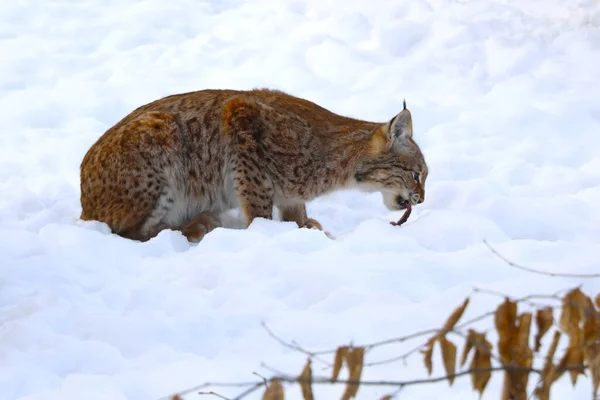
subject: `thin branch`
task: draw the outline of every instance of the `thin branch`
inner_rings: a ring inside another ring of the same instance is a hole
[[[496,250],[484,239],[483,242],[489,249],[491,252],[508,265],[515,268],[532,273],[548,276],[555,277],[578,278],[600,278],[600,274],[582,274],[560,273],[549,272],[535,269],[521,265],[511,261],[501,254]]]
[[[173,396],[184,396],[193,392],[199,392],[210,387],[246,387],[255,385],[257,384],[256,380],[251,382],[224,382],[226,383],[218,382],[207,382],[200,385],[195,386],[173,394],[159,398],[158,400],[169,400],[173,399]],[[262,386],[263,382],[257,382]]]
[[[475,368],[462,371],[455,374],[436,377],[402,381],[377,380],[373,381],[364,380],[339,379],[333,382],[330,377],[314,377],[309,380],[302,379],[297,376],[286,375],[274,376],[267,380],[268,382],[277,381],[288,383],[308,383],[320,385],[357,384],[364,386],[383,386],[396,387],[399,389],[409,386],[424,384],[435,383],[472,374],[502,371],[527,372],[542,375],[543,371],[533,368],[524,367],[513,365],[505,365],[487,368]],[[207,383],[201,386],[239,387],[250,386],[239,395],[231,400],[240,400],[264,386],[265,382],[232,382],[230,383]],[[587,369],[587,365],[567,366],[564,371],[574,370]],[[194,390],[192,389],[175,394],[181,396]],[[203,394],[213,394],[224,399],[227,399],[213,392],[200,393]],[[172,399],[171,395],[163,399]]]
[[[262,379],[265,386],[266,387],[268,387],[268,381],[266,377],[265,379],[265,377],[261,375],[256,372],[254,372],[252,373]]]
[[[183,396],[190,393],[198,391],[200,391],[211,386],[209,383],[205,383],[198,385],[179,392],[177,393],[159,398],[158,400],[171,400],[177,396]]]
[[[419,345],[413,348],[407,352],[401,355],[377,361],[366,363],[364,363],[364,366],[376,366],[380,365],[389,364],[398,361],[404,361],[413,354],[420,350],[423,346],[425,344],[419,344]]]
[[[292,376],[286,375],[274,377],[270,379],[288,383],[308,383],[320,385],[327,384],[358,384],[361,386],[378,386],[403,387],[421,384],[435,383],[472,374],[490,372],[505,371],[526,372],[540,374],[543,372],[533,368],[506,365],[487,368],[478,368],[470,369],[456,373],[452,375],[447,375],[429,378],[402,381],[374,380],[376,381],[362,380],[345,380],[339,379],[332,382],[330,377],[314,377],[310,380],[305,380],[301,379],[296,376]]]
[[[262,367],[268,370],[275,375],[285,375],[285,373],[275,368],[270,366],[263,362],[261,362],[261,367]]]
[[[199,392],[196,394],[201,395],[207,395],[214,396],[220,398],[224,400],[230,400],[230,399],[217,393],[213,391],[208,391],[210,392]]]
[[[444,329],[438,328],[431,328],[403,336],[379,341],[368,344],[360,345],[354,345],[354,347],[364,347],[367,351],[377,347],[404,342],[424,336],[433,335],[438,333]],[[320,355],[326,355],[335,354],[338,349],[315,351],[309,351],[295,344],[287,342],[278,336],[263,323],[263,326],[269,335],[279,343],[286,347],[300,352],[316,359]],[[365,364],[365,366],[370,366],[384,364],[405,359],[419,350],[425,344],[421,344],[405,354],[370,364]],[[455,329],[459,329],[464,328],[474,323],[494,315],[496,311],[494,310],[482,314],[471,319],[456,325]],[[524,302],[534,298],[556,298],[554,297],[545,297],[542,295],[530,295],[513,301],[518,302]],[[331,363],[321,359],[318,360],[330,367]],[[474,293],[479,291],[484,292],[486,290],[474,289]]]
[[[296,344],[287,342],[275,334],[266,324],[265,322],[260,323],[270,337],[271,337],[285,347],[286,347],[304,354],[327,365],[327,366],[331,366],[331,363],[318,357],[318,354],[313,352],[308,351]]]
[[[260,382],[249,388],[244,391],[234,398],[233,400],[240,400],[248,396],[253,393],[259,389],[263,386],[263,382]]]

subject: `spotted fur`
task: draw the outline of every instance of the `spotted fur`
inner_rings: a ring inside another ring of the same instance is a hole
[[[261,89],[248,91],[206,90],[165,97],[136,109],[103,134],[88,151],[81,164],[81,219],[102,221],[108,224],[113,232],[127,238],[146,241],[165,229],[181,230],[191,241],[201,240],[202,236],[219,225],[218,214],[240,206],[248,224],[256,217],[272,218],[273,206],[279,207],[281,220],[297,222],[298,226],[322,228],[320,224],[306,215],[306,202],[336,190],[350,188],[382,192],[385,205],[392,210],[400,210],[425,200],[424,186],[428,171],[423,155],[412,137],[412,118],[406,107],[387,123],[362,121],[335,114],[309,101],[274,90]]]

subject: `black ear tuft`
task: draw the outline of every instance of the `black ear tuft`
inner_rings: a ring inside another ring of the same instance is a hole
[[[403,99],[403,110],[406,110],[406,101],[407,100]]]

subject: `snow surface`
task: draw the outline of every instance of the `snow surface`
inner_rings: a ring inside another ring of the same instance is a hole
[[[481,242],[485,238],[508,258],[536,269],[575,273],[598,272],[600,225],[600,3],[592,0],[416,0],[238,1],[147,0],[3,1],[0,13],[0,399],[91,400],[156,399],[207,381],[249,381],[272,373],[260,363],[294,375],[300,372],[306,357],[281,346],[260,326],[262,321],[283,338],[296,341],[310,350],[330,349],[349,342],[363,344],[439,326],[476,286],[516,296],[553,292],[579,285],[591,295],[600,291],[599,281],[545,277],[510,268],[493,255]],[[399,228],[387,224],[401,215],[386,210],[379,195],[343,191],[310,203],[308,212],[337,238],[277,221],[259,220],[243,231],[234,212],[227,227],[210,233],[199,245],[189,245],[179,233],[167,232],[144,244],[111,235],[104,224],[79,221],[79,164],[87,149],[103,132],[136,107],[165,95],[207,88],[247,88],[273,87],[312,100],[338,113],[382,122],[395,115],[405,97],[414,117],[415,136],[430,166],[425,203],[415,208],[409,223]],[[478,399],[467,378],[460,378],[450,388],[447,383],[404,388],[397,399]],[[405,380],[427,376],[418,352],[406,361],[365,369],[364,378]],[[556,399],[589,398],[590,382],[584,378],[574,391],[566,375],[552,389]],[[479,293],[472,297],[465,319],[495,308],[502,297]],[[368,362],[393,357],[419,344],[424,338],[368,352]],[[377,399],[391,389],[362,387],[358,399]],[[497,399],[502,380],[498,375],[491,380],[483,399]],[[339,398],[342,387],[318,387],[319,399]],[[300,399],[298,387],[287,387],[286,399]],[[433,376],[444,374],[436,349]],[[490,331],[494,321],[488,318],[477,327]],[[218,392],[229,397],[240,390],[222,388]],[[322,363],[314,362],[315,374],[323,374]],[[462,338],[451,337],[462,350]]]

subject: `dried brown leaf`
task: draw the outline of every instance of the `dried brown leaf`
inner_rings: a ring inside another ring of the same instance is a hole
[[[549,330],[553,323],[553,310],[550,306],[537,311],[536,315],[536,319],[537,333],[535,339],[535,352],[539,352],[541,345],[541,341],[544,336]]]
[[[554,358],[557,347],[561,336],[561,332],[559,331],[555,331],[552,343],[548,350],[548,352],[546,358],[547,358],[547,362],[551,363]]]
[[[569,292],[563,297],[561,318],[560,319],[560,327],[569,337],[570,340],[569,347],[580,347],[582,340],[582,332],[580,324],[584,317],[584,310],[588,304],[588,298],[578,288]]]
[[[598,293],[595,298],[595,301],[596,307],[600,309],[600,293]]]
[[[471,370],[483,370],[492,368],[491,361],[491,350],[492,346],[485,337],[485,334],[476,334],[474,337],[475,353],[471,362],[470,367]],[[491,377],[491,371],[488,371],[482,372],[475,372],[470,374],[472,385],[474,389],[478,391],[481,397]]]
[[[439,343],[441,348],[443,362],[450,385],[452,385],[454,380],[454,376],[456,372],[456,355],[457,349],[455,345],[443,336],[439,339]]]
[[[469,302],[469,298],[466,298],[462,305],[456,308],[447,320],[442,328],[443,332],[447,332],[453,329],[456,324],[459,320],[464,312]]]
[[[543,385],[543,384],[538,386],[534,389],[534,394],[537,400],[550,400],[549,395],[549,388]]]
[[[491,377],[491,371],[488,370],[492,367],[491,362],[491,354],[492,346],[486,338],[484,333],[478,333],[472,329],[469,329],[466,342],[461,361],[461,365],[464,365],[469,354],[474,348],[474,354],[469,367],[471,371],[481,370],[485,371],[471,372],[470,375],[473,389],[478,391],[481,397]]]
[[[582,348],[568,348],[563,357],[565,359],[560,362],[561,367],[569,369],[569,372],[573,386],[577,385],[576,384],[578,375],[584,375],[584,358]]]
[[[561,327],[569,337],[569,346],[557,368],[561,374],[567,368],[575,368],[569,371],[573,385],[575,385],[579,374],[584,374],[584,369],[578,366],[583,366],[584,360],[587,360],[592,376],[592,382],[596,379],[600,381],[600,377],[595,377],[592,365],[600,352],[600,345],[596,344],[600,337],[600,323],[598,313],[595,309],[592,299],[584,294],[581,290],[577,288],[566,294],[563,299],[562,312],[560,322]]]
[[[517,303],[511,301],[506,297],[505,300],[497,309],[495,315],[495,323],[498,330],[503,331],[509,331],[514,329],[516,323],[517,317]]]
[[[419,351],[424,355],[424,363],[429,375],[431,375],[432,371],[432,363],[433,349],[435,341],[437,340],[436,337],[431,337],[428,341],[424,347],[424,348]]]
[[[516,360],[520,366],[527,367],[531,367],[533,357],[533,353],[529,345],[529,340],[532,317],[532,313],[524,313],[518,316],[518,326],[516,334],[514,337],[517,353]]]
[[[301,388],[304,400],[314,400],[311,383],[312,381],[312,376],[311,361],[312,360],[308,359],[299,378]]]
[[[336,351],[331,382],[336,382],[338,378],[340,372],[343,365],[346,360],[348,353],[348,347],[346,346],[341,346]]]
[[[181,396],[177,395],[173,395],[171,398],[171,400],[182,400]]]
[[[502,343],[503,347],[502,361],[504,365],[513,365],[525,368],[531,368],[533,356],[533,353],[529,345],[529,336],[532,318],[532,313],[523,313],[517,318],[517,322],[511,332],[508,332],[508,343]],[[504,375],[503,393],[501,398],[504,400],[523,400],[527,399],[528,394],[526,390],[529,376],[529,371],[518,370],[507,370]]]
[[[263,395],[262,400],[284,400],[284,391],[283,386],[279,380],[273,380],[267,388]]]
[[[535,389],[535,394],[538,400],[549,400],[550,396],[550,389],[552,385],[560,376],[558,373],[557,367],[553,364],[553,360],[561,335],[560,331],[555,331],[553,339],[546,356],[546,361],[543,370],[542,369],[541,384]]]
[[[552,343],[548,350],[546,357],[546,361],[542,373],[542,377],[544,384],[550,387],[551,384],[559,378],[558,372],[555,365],[553,364],[553,360],[556,352],[561,335],[561,331],[555,331]]]
[[[504,302],[497,308],[495,315],[495,323],[499,338],[498,341],[498,349],[501,360],[504,363],[508,363],[512,357],[511,356],[511,341],[515,327],[517,315],[517,302],[511,302],[507,297]]]
[[[387,395],[383,397],[379,400],[392,400],[392,396],[391,395]]]
[[[361,377],[364,364],[365,347],[357,347],[349,350],[347,357],[347,362],[349,370],[349,380],[354,382],[346,384],[345,392],[342,397],[342,400],[348,400],[356,396],[359,388],[359,382]]]
[[[597,395],[599,384],[600,386],[600,312],[596,311],[592,303],[591,299],[589,299],[588,307],[585,311],[584,317],[583,340],[583,352],[584,358],[588,365],[591,374],[594,394]]]
[[[589,364],[589,368],[591,372],[592,377],[593,393],[595,399],[598,395],[598,391],[600,387],[600,353],[598,353],[594,359]]]
[[[600,384],[600,312],[597,312],[592,301],[588,296],[587,301],[587,306],[584,310],[584,318],[582,352],[591,374],[594,392],[596,395]]]
[[[587,304],[584,309],[583,330],[582,334],[583,344],[586,347],[591,346],[593,347],[600,339],[600,312],[596,311],[592,302],[591,298],[586,298]]]
[[[466,360],[474,345],[476,332],[472,329],[469,329],[468,333],[463,350],[461,358],[460,365],[462,366],[465,364]]]

